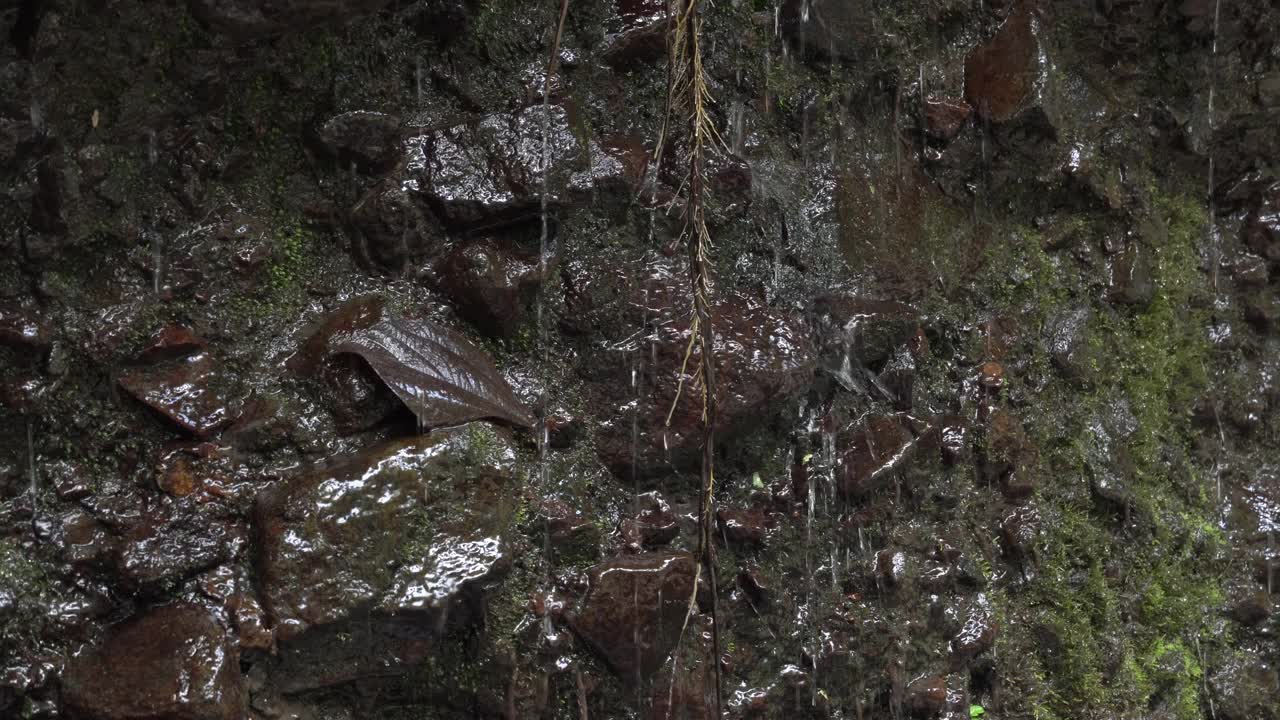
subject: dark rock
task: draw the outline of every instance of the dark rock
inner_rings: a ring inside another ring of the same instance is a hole
[[[190,328],[180,325],[174,324],[163,327],[150,338],[138,357],[139,362],[154,363],[184,357],[203,350],[208,344],[206,340],[194,334]]]
[[[548,498],[541,501],[539,511],[550,537],[551,542],[556,545],[562,545],[574,542],[581,536],[591,532],[594,528],[592,522],[581,513],[566,502],[555,498]]]
[[[342,354],[331,358],[322,365],[320,376],[325,392],[325,397],[339,433],[350,434],[370,429],[402,410],[403,405],[396,396],[378,377],[365,361],[352,354]]]
[[[42,465],[42,474],[53,487],[60,500],[73,502],[83,499],[91,494],[92,481],[80,464],[66,461],[54,461]]]
[[[951,640],[950,649],[953,654],[962,658],[972,658],[992,648],[994,645],[998,629],[993,618],[991,610],[984,596],[979,595],[967,614],[964,623]]]
[[[907,683],[904,705],[908,712],[915,717],[928,718],[937,716],[946,708],[947,700],[947,685],[945,676],[920,676]]]
[[[83,510],[73,510],[60,517],[60,526],[57,538],[63,560],[80,569],[95,569],[107,566],[116,549],[116,540],[107,532],[107,528]]]
[[[818,298],[810,311],[810,320],[820,341],[822,367],[851,389],[850,385],[861,385],[862,381],[857,374],[861,368],[879,368],[913,337],[919,328],[919,316],[911,306],[896,302],[866,300],[847,295],[831,295]]]
[[[416,261],[439,252],[444,246],[444,232],[432,213],[421,204],[415,180],[406,182],[394,177],[373,189],[362,198],[351,211],[350,220],[357,260],[370,269],[397,274],[405,273]]]
[[[837,447],[843,447],[837,476],[838,488],[846,497],[857,498],[864,497],[887,485],[894,472],[902,468],[914,453],[916,442],[914,436],[897,418],[890,416],[875,416],[843,432],[837,439]]]
[[[195,605],[175,604],[151,610],[111,629],[102,644],[71,659],[61,680],[65,717],[80,720],[239,720],[247,715],[246,699],[236,646],[209,612]]]
[[[677,519],[667,503],[655,491],[641,496],[637,501],[643,505],[643,509],[633,518],[628,518],[622,521],[620,528],[622,538],[629,549],[638,552],[643,549],[650,549],[665,546],[674,540],[678,535],[680,530]]]
[[[70,229],[79,200],[79,172],[75,165],[64,161],[59,151],[55,150],[41,161],[37,168],[37,191],[33,197],[30,219],[31,225],[40,232],[59,237],[66,235]],[[28,245],[28,255],[32,255],[32,247]]]
[[[204,497],[193,495],[181,498],[151,497],[126,509],[127,515],[102,517],[103,521],[116,527],[120,535],[119,551],[116,557],[116,571],[127,587],[137,592],[156,593],[171,587],[177,582],[235,557],[247,543],[248,537],[244,523],[234,511]]]
[[[1230,267],[1231,273],[1241,287],[1257,288],[1266,284],[1269,276],[1267,263],[1262,257],[1246,252],[1240,252],[1234,259]]]
[[[759,567],[749,566],[739,572],[737,579],[738,586],[750,599],[757,608],[770,600],[770,585],[766,580]]]
[[[511,337],[520,329],[542,282],[551,274],[551,267],[540,264],[537,251],[523,252],[498,239],[483,238],[461,244],[448,254],[436,269],[441,287],[453,300],[459,314],[487,334],[499,337]]]
[[[907,559],[905,553],[890,549],[885,549],[876,553],[873,565],[873,578],[877,587],[884,591],[893,591],[906,580],[907,572]]]
[[[544,114],[542,106],[536,105],[508,115],[489,115],[475,122],[410,137],[404,144],[405,157],[401,165],[402,180],[415,184],[421,198],[452,228],[463,229],[497,225],[537,216],[541,199]],[[553,105],[547,108],[548,139],[546,146],[548,201],[554,210],[567,201],[566,189],[575,164],[582,156],[584,149],[571,128],[568,111],[563,106]]]
[[[638,342],[652,350],[652,363],[646,363],[644,386],[653,390],[636,405],[633,398],[619,397],[617,388],[629,386],[629,367],[619,366],[597,369],[601,376],[591,378],[594,397],[608,410],[596,444],[602,460],[621,477],[630,477],[633,467],[643,476],[671,467],[684,468],[696,466],[702,435],[702,405],[695,373],[701,359],[697,348],[685,364],[685,353],[689,345],[689,318],[684,275],[661,265],[629,294],[628,321],[614,327],[636,327],[642,314],[650,322],[651,334]],[[735,438],[765,422],[784,407],[787,400],[810,383],[815,362],[813,350],[800,322],[786,314],[742,295],[725,292],[714,299],[716,343],[715,366],[718,411],[716,427],[717,445],[732,449]],[[632,443],[632,417],[638,412],[638,445]],[[665,423],[671,412],[670,427]]]
[[[1241,652],[1232,655],[1212,672],[1209,683],[1217,699],[1216,711],[1221,720],[1277,720],[1280,716],[1280,706],[1275,703],[1275,689],[1280,682],[1280,672],[1275,665],[1251,653]]]
[[[959,135],[964,128],[972,112],[972,107],[963,101],[944,98],[926,100],[924,118],[926,132],[931,139],[942,142],[949,142]]]
[[[1034,475],[1038,453],[1026,433],[1021,421],[1007,410],[1000,409],[993,412],[989,419],[985,440],[979,454],[981,476],[988,482],[998,482],[1002,491],[1011,498],[1025,498],[1034,491]]]
[[[1243,240],[1248,247],[1274,265],[1280,264],[1280,183],[1276,183],[1261,194],[1261,199],[1247,217],[1242,228]]]
[[[380,9],[388,4],[388,0],[275,0],[269,3],[262,0],[189,0],[188,5],[193,15],[212,30],[244,40],[266,36],[300,31],[323,25],[339,25]]]
[[[648,0],[616,0],[616,11],[622,25],[606,36],[601,52],[601,57],[608,66],[622,70],[627,70],[638,64],[654,62],[665,58],[669,28],[669,20],[665,3]]]
[[[28,374],[15,374],[0,381],[0,405],[15,413],[24,415],[35,414],[38,410],[41,399],[48,387],[42,379]]]
[[[936,423],[940,436],[940,449],[943,462],[950,467],[961,463],[968,454],[970,447],[969,429],[967,420],[961,416],[941,416]]]
[[[52,341],[51,331],[48,325],[37,313],[32,310],[13,305],[0,305],[0,343],[20,350],[40,352],[47,351]]]
[[[879,376],[879,384],[892,395],[895,409],[906,412],[910,410],[914,404],[914,383],[916,371],[916,359],[905,345],[892,356]]]
[[[426,656],[442,632],[477,621],[484,590],[505,573],[509,560],[506,538],[518,505],[511,473],[514,451],[487,426],[470,426],[388,443],[339,461],[335,466],[304,472],[259,497],[254,513],[256,582],[280,644],[281,657],[271,672],[280,691],[288,693],[343,684],[365,677],[406,670]],[[361,642],[342,643],[342,634],[357,636]]]
[[[1142,242],[1130,241],[1127,246],[1109,261],[1109,276],[1108,297],[1114,303],[1138,306],[1145,306],[1150,303],[1155,291],[1150,251]]]
[[[270,650],[274,645],[274,638],[268,626],[268,620],[256,597],[251,580],[246,569],[238,565],[218,567],[204,574],[199,581],[200,593],[221,604],[234,626],[239,645],[243,649]]]
[[[589,572],[589,589],[578,610],[567,617],[571,627],[624,681],[638,683],[658,670],[675,647],[689,607],[694,587],[697,566],[692,555],[663,553],[637,556],[624,556],[592,567]]]
[[[1005,517],[1000,526],[1000,536],[1005,553],[1019,563],[1034,561],[1037,555],[1036,546],[1040,530],[1040,522],[1039,513],[1031,508],[1017,508]]]
[[[286,361],[287,368],[301,375],[309,375],[343,342],[355,331],[370,327],[382,318],[384,301],[380,295],[364,295],[347,301],[324,317],[301,345],[297,352]]]
[[[133,396],[179,427],[199,437],[210,436],[232,422],[237,414],[235,407],[218,388],[227,381],[211,356],[205,352],[163,365],[130,369],[121,374],[118,384]]]
[[[157,464],[158,475],[157,484],[160,490],[174,497],[185,497],[196,493],[222,495],[225,491],[221,490],[222,480],[219,464],[220,454],[218,446],[210,442],[194,443],[185,442],[170,444],[162,449]]]
[[[785,0],[781,6],[777,20],[779,32],[803,58],[842,61],[871,56],[882,43],[874,24],[875,13],[871,3],[866,0]]]
[[[1054,366],[1069,380],[1080,383],[1086,383],[1095,376],[1100,359],[1096,350],[1090,343],[1090,330],[1094,313],[1085,306],[1065,311],[1049,320],[1047,324],[1049,354]]]
[[[400,122],[398,118],[384,113],[368,111],[351,111],[331,118],[318,129],[316,139],[324,152],[343,166],[353,165],[364,173],[376,173],[388,171],[394,165],[401,135]]]
[[[1033,93],[1034,85],[1040,74],[1038,41],[1031,11],[1022,3],[1006,20],[991,39],[973,49],[965,59],[965,98],[976,110],[979,116],[998,123],[1010,120],[1022,110]]]
[[[1260,290],[1246,295],[1242,300],[1244,315],[1249,324],[1258,332],[1264,334],[1273,334],[1280,330],[1280,294],[1274,291]]]
[[[651,683],[652,700],[645,716],[649,720],[716,720],[721,717],[716,712],[714,663],[723,661],[714,657],[713,635],[709,618],[699,615],[690,619],[683,642],[675,648],[676,660],[664,666]]]
[[[1271,614],[1270,599],[1268,595],[1263,592],[1251,590],[1231,606],[1229,612],[1232,618],[1243,625],[1251,627],[1256,626],[1269,618]]]
[[[770,530],[776,525],[776,521],[766,513],[757,509],[740,509],[726,508],[718,510],[716,516],[719,533],[730,546],[745,546],[755,548],[762,547]]]

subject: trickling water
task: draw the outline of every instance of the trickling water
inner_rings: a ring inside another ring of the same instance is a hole
[[[163,273],[163,241],[160,233],[153,231],[151,237],[153,264],[153,292],[158,295],[162,287]],[[148,165],[154,168],[158,157],[156,132],[152,130],[147,130],[147,145],[146,149]]]
[[[566,14],[568,0],[562,0],[559,23],[555,30],[549,55],[542,96],[542,133],[539,166],[540,194],[540,233],[538,267],[540,278],[546,278],[549,244],[549,178],[550,104],[552,80],[559,51],[559,44]],[[548,420],[550,385],[550,378],[544,376],[541,393],[542,416],[538,436],[538,486],[542,499],[550,496],[549,464],[548,457],[549,435]],[[543,291],[539,291],[536,298],[536,320],[543,367],[549,368],[549,344],[547,331],[543,316]],[[549,513],[544,513],[543,536],[543,550],[547,573],[547,584],[551,585],[552,565],[550,518]],[[556,634],[548,612],[543,618],[543,638],[549,642],[555,640]]]
[[[1211,276],[1215,297],[1215,306],[1224,301],[1218,296],[1218,279],[1221,262],[1221,239],[1217,230],[1214,194],[1215,173],[1214,156],[1212,144],[1215,127],[1214,110],[1217,75],[1216,61],[1218,41],[1221,0],[1215,0],[1212,33],[1212,39],[1209,69],[1209,87],[1207,103],[1207,121],[1208,133],[1206,151],[1208,155],[1207,186],[1209,244],[1211,249]]]
[[[421,107],[423,102],[422,64],[421,57],[415,59],[415,76],[416,98],[418,106]]]
[[[37,504],[38,483],[37,467],[34,447],[34,419],[28,419],[27,426],[27,449],[29,472],[29,487],[33,512]]]

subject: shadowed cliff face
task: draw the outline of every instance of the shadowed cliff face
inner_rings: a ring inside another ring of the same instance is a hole
[[[674,117],[660,159],[652,158],[666,119],[666,4],[632,0],[570,4],[553,76],[546,67],[559,7],[510,1],[0,2],[0,258],[0,717],[118,720],[213,718],[714,718],[717,666],[729,718],[1277,718],[1280,566],[1280,134],[1280,16],[1260,2],[723,2],[703,6],[702,40],[720,146],[706,166],[715,356],[687,355],[692,300],[680,234],[687,137]],[[715,568],[696,566],[703,361],[717,372]]]

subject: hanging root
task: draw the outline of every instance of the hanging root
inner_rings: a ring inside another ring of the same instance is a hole
[[[710,584],[713,651],[711,661],[715,678],[715,713],[720,718],[723,691],[720,669],[720,631],[718,619],[718,594],[714,537],[714,429],[717,417],[714,351],[715,339],[711,301],[710,254],[712,244],[706,221],[706,153],[717,147],[723,147],[723,141],[711,122],[707,110],[712,101],[703,68],[701,49],[701,19],[698,13],[699,0],[672,0],[669,53],[668,96],[663,124],[654,154],[654,166],[658,168],[668,143],[671,119],[682,117],[687,118],[688,144],[685,176],[678,193],[684,200],[684,223],[681,238],[688,251],[692,302],[689,341],[682,364],[676,397],[666,420],[669,427],[682,392],[688,366],[696,346],[699,356],[697,375],[701,391],[703,432],[701,472],[701,491],[699,499],[698,580],[705,576]],[[695,581],[684,626],[696,608],[696,595],[699,582]]]

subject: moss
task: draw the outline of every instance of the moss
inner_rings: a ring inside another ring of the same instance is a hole
[[[1096,508],[1084,482],[1049,492],[1042,498],[1049,519],[1042,571],[1030,590],[1055,651],[1042,653],[1040,674],[1048,684],[1047,704],[1053,717],[1086,717],[1099,713],[1140,712],[1159,704],[1176,718],[1199,718],[1202,669],[1188,644],[1208,635],[1205,619],[1222,603],[1213,548],[1223,540],[1210,519],[1211,507],[1188,451],[1190,430],[1185,410],[1207,383],[1203,369],[1209,348],[1201,331],[1205,278],[1199,273],[1195,245],[1205,214],[1193,200],[1148,188],[1151,227],[1145,232],[1153,254],[1154,297],[1148,306],[1133,312],[1103,312],[1089,343],[1109,349],[1099,369],[1098,387],[1086,398],[1061,400],[1064,415],[1036,428],[1050,464],[1057,472],[1078,478],[1090,464],[1088,448],[1094,443],[1089,418],[1112,407],[1118,397],[1126,398],[1137,426],[1124,442],[1132,465],[1126,476],[1135,503],[1133,520],[1117,527],[1115,515]],[[1005,288],[1005,300],[1036,309],[1062,300],[1063,285],[1037,259],[1027,243],[1029,276],[1041,287]],[[1075,440],[1053,435],[1077,432]]]

